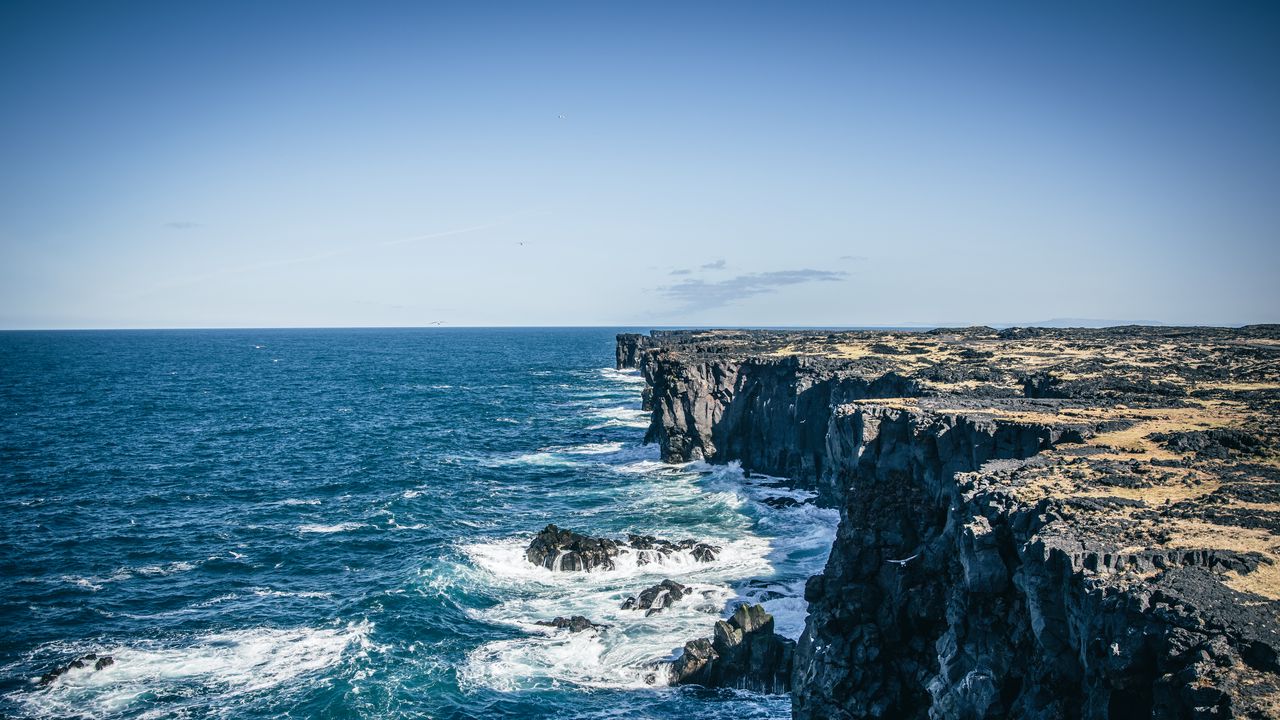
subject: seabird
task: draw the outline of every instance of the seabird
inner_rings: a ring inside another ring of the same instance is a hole
[[[918,557],[919,557],[919,553],[916,554],[904,559],[886,559],[886,562],[898,564],[900,567],[905,568],[907,564]]]

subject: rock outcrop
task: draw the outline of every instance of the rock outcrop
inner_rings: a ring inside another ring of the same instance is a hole
[[[574,615],[568,618],[558,616],[549,621],[536,621],[535,624],[560,629],[567,629],[572,633],[582,632],[587,630],[600,629],[607,627],[605,625],[594,623],[584,616],[578,615]]]
[[[625,354],[647,380],[646,403],[654,411],[648,437],[668,460],[740,461],[745,469],[788,477],[840,511],[841,521],[827,567],[805,588],[810,612],[791,667],[795,718],[1105,718],[1280,717],[1280,359],[1280,327],[1259,326],[1235,330],[1206,328],[1129,328],[1070,330],[968,328],[925,333],[665,332],[631,345]],[[690,642],[674,670],[679,681],[724,684],[711,670],[725,655],[712,639]],[[717,628],[716,639],[736,637]]]
[[[556,571],[588,571],[594,569],[615,569],[614,559],[620,552],[619,543],[610,539],[587,536],[551,524],[537,534],[526,550],[526,559],[533,564]]]
[[[615,559],[623,553],[634,553],[636,564],[644,565],[658,562],[676,553],[687,551],[696,562],[714,562],[722,549],[717,546],[691,539],[672,541],[645,535],[629,535],[626,541],[583,535],[551,524],[535,535],[525,553],[526,560],[534,564],[556,571],[589,571],[597,569],[609,570],[617,568]]]
[[[41,676],[37,682],[41,686],[50,685],[64,675],[74,669],[80,669],[89,668],[93,671],[100,671],[114,664],[114,658],[109,655],[100,656],[95,653],[89,653],[60,666]]]
[[[700,562],[712,562],[716,560],[722,548],[718,546],[689,539],[673,542],[656,538],[652,536],[628,535],[627,546],[637,553],[637,564],[643,565],[658,561],[662,557],[669,556],[680,551],[689,551],[693,558]]]
[[[739,605],[729,620],[715,622],[712,639],[701,638],[687,643],[681,656],[672,665],[672,681],[676,684],[694,684],[709,687],[722,687],[778,694],[791,690],[792,660],[795,642],[774,633],[774,620],[761,605]]]
[[[689,588],[668,578],[663,581],[643,591],[639,595],[628,598],[621,604],[621,609],[628,610],[646,610],[646,617],[657,614],[666,608],[677,602],[690,593]]]

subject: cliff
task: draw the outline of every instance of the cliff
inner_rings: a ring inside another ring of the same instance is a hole
[[[1101,718],[1280,717],[1280,414],[1280,327],[1120,328],[1102,330],[968,329],[923,333],[690,331],[619,337],[618,366],[639,368],[647,381],[646,404],[653,412],[648,437],[668,460],[740,461],[744,468],[791,478],[840,511],[841,523],[826,569],[808,583],[809,615],[790,672],[796,718]]]

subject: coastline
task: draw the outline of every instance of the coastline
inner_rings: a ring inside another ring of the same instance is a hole
[[[1280,707],[1275,532],[1280,531],[1275,418],[1280,329],[1263,326],[1242,329],[1124,328],[1104,330],[972,329],[928,332],[672,331],[618,335],[616,364],[638,369],[645,379],[644,407],[653,414],[646,437],[667,461],[740,462],[745,471],[785,477],[840,512],[841,522],[826,569],[806,586],[809,616],[794,659],[793,712],[797,718],[926,717],[1046,717],[1272,717]]]

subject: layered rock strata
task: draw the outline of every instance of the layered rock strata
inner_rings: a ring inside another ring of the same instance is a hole
[[[911,332],[665,332],[643,340],[619,337],[618,365],[638,368],[647,381],[646,403],[653,413],[648,435],[668,460],[740,461],[745,469],[788,477],[840,510],[841,520],[827,568],[808,583],[809,616],[790,669],[796,718],[1101,718],[1280,717],[1280,329],[1274,325],[1243,328],[1117,328],[1104,330],[970,329]],[[705,642],[685,649],[685,666],[722,654]],[[695,669],[685,675],[713,685],[724,681]]]

